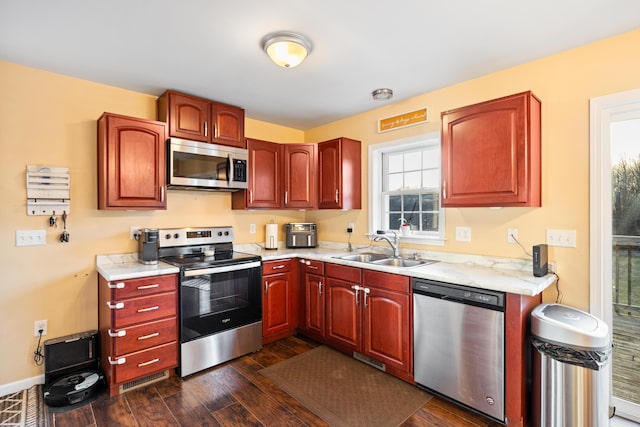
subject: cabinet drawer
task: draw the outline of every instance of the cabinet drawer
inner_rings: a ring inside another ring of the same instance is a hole
[[[107,282],[105,285],[111,289],[112,300],[122,300],[128,298],[132,298],[159,293],[177,291],[177,275],[172,274],[170,275],[156,276],[134,279]]]
[[[263,272],[263,275],[267,275],[272,274],[286,272],[290,271],[291,267],[291,259],[282,259],[284,260],[279,260],[263,262],[262,268]]]
[[[361,269],[353,267],[335,264],[329,263],[326,266],[326,277],[332,277],[359,284],[361,283]]]
[[[305,259],[300,259],[300,263],[304,265],[304,271],[307,273],[315,274],[320,275],[324,275],[324,262]]]
[[[117,329],[138,323],[142,323],[164,318],[169,317],[176,317],[177,313],[177,292],[170,292],[161,294],[121,301],[113,301],[109,302],[112,306],[112,328]]]
[[[159,371],[177,366],[177,342],[172,342],[163,345],[117,358],[111,358],[111,363],[114,363],[114,371],[115,383],[123,383],[133,379],[146,376]]]
[[[410,278],[406,276],[370,270],[364,270],[364,285],[367,287],[372,287],[400,292],[409,294],[410,290]]]
[[[143,350],[155,346],[177,340],[177,318],[168,319],[132,326],[118,330],[109,330],[110,341],[113,351],[110,353],[114,356],[121,356],[125,354]]]

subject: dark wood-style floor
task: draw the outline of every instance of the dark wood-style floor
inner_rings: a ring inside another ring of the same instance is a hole
[[[66,412],[49,413],[50,427],[150,426],[154,427],[175,426],[328,426],[325,422],[277,387],[257,371],[311,349],[318,344],[299,337],[290,337],[280,341],[265,345],[261,351],[254,353],[183,379],[175,377],[109,398],[106,394],[91,403]],[[494,427],[499,425],[482,417],[464,410],[436,396],[412,415],[402,426],[489,426]]]

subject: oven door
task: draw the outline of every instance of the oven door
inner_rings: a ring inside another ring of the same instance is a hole
[[[185,343],[202,337],[256,322],[260,321],[262,317],[261,296],[261,262],[256,262],[235,264],[190,270],[186,269],[181,272],[180,295],[180,306],[181,342]]]

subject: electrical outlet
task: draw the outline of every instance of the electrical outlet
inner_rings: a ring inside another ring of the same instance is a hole
[[[554,261],[548,261],[548,272],[551,273],[555,273],[556,271],[556,262]]]
[[[16,247],[25,246],[46,245],[46,234],[45,230],[16,230]]]
[[[347,228],[347,232],[352,233],[354,232],[354,223],[350,222],[349,224],[348,222]]]
[[[47,334],[47,326],[48,321],[46,320],[38,320],[34,322],[34,337],[39,337],[40,335],[39,331],[42,330],[42,336],[48,335]]]
[[[249,230],[250,234],[255,234],[256,232],[256,224],[253,224],[253,223],[249,225]]]
[[[470,242],[471,240],[471,228],[469,227],[456,227],[456,240],[459,241],[466,242]]]
[[[132,240],[136,240],[136,233],[137,235],[140,231],[141,227],[139,226],[131,226],[130,229],[130,239]]]
[[[507,231],[507,243],[513,244],[517,244],[518,234],[518,229],[516,228],[508,228]]]

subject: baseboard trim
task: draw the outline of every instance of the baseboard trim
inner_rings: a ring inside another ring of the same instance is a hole
[[[0,385],[0,396],[4,396],[13,393],[26,389],[38,384],[44,384],[44,374],[29,378],[6,384]]]

